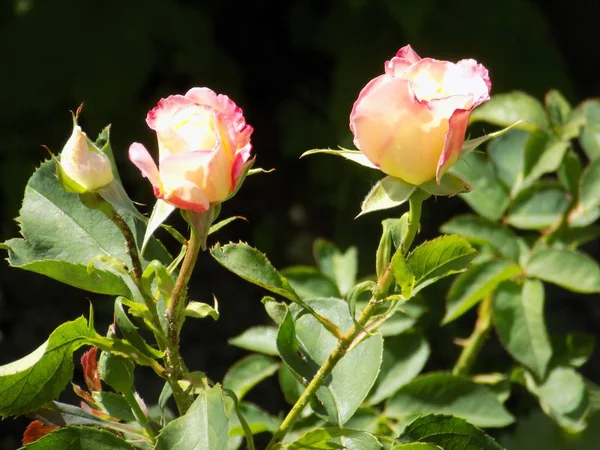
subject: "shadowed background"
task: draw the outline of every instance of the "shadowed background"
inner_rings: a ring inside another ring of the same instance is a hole
[[[600,15],[600,4],[579,0],[556,6],[525,0],[482,1],[306,0],[234,2],[167,0],[106,0],[100,3],[82,0],[4,0],[0,7],[0,242],[18,235],[17,217],[26,181],[47,154],[42,143],[58,154],[71,132],[70,111],[85,103],[80,123],[91,137],[111,122],[112,144],[126,189],[134,200],[152,206],[151,186],[125,157],[128,146],[135,140],[156,151],[156,136],[145,126],[145,114],[163,96],[185,92],[193,86],[206,86],[230,96],[243,109],[247,122],[255,128],[252,140],[258,167],[277,169],[274,173],[249,177],[237,197],[223,205],[222,217],[242,214],[249,222],[234,222],[210,241],[244,240],[264,251],[276,267],[312,263],[311,249],[314,238],[326,237],[343,248],[356,244],[362,257],[359,275],[372,273],[381,220],[401,209],[354,219],[361,200],[380,174],[325,155],[298,160],[305,149],[353,145],[347,119],[360,88],[383,71],[383,62],[409,42],[420,55],[454,61],[471,56],[489,68],[493,94],[520,88],[540,98],[551,88],[559,89],[574,104],[599,93],[600,83],[595,28]],[[0,364],[12,361],[37,348],[60,323],[86,313],[92,300],[100,332],[112,319],[112,300],[65,286],[42,276],[14,269],[4,261],[0,265]],[[268,320],[260,302],[263,292],[225,271],[203,254],[190,284],[192,299],[209,302],[214,293],[220,301],[221,320],[188,320],[181,339],[184,355],[190,369],[206,371],[213,380],[221,380],[227,368],[246,352],[227,345],[227,339]],[[597,296],[578,296],[550,288],[547,292],[547,320],[551,332],[573,331],[598,333],[600,318]],[[469,335],[474,315],[468,316],[430,335],[433,352],[426,370],[450,367],[459,353],[451,338]],[[426,202],[421,239],[433,236],[442,222],[468,208],[457,198],[432,200]],[[286,408],[275,382],[261,384],[250,396],[275,413]],[[0,449],[17,449],[27,418],[0,422]],[[492,340],[480,358],[479,367],[498,370],[508,361],[497,343]],[[138,369],[138,387],[149,403],[155,403],[161,386],[150,374]],[[595,357],[582,370],[587,377],[600,383],[600,364]],[[428,300],[442,314],[443,297],[433,292]],[[509,404],[514,413],[527,413],[533,403]],[[160,235],[172,251],[177,249],[167,235]],[[598,244],[585,248],[598,259]],[[77,364],[75,380],[82,378]]]

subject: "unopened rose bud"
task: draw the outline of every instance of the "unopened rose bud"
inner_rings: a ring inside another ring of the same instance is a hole
[[[77,185],[77,189],[68,189],[78,191],[78,193],[91,192],[107,185],[112,182],[114,178],[109,158],[89,140],[87,136],[82,130],[80,126],[76,125],[71,136],[65,145],[60,155],[59,161],[62,171],[62,176],[66,176],[69,179],[63,184],[67,189],[68,181],[73,182]]]

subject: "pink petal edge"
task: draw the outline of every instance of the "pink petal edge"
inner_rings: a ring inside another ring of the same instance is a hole
[[[457,161],[465,136],[469,118],[470,110],[458,109],[452,114],[449,120],[449,129],[445,136],[444,145],[437,167],[436,174],[436,181],[438,186],[442,177],[451,166]]]

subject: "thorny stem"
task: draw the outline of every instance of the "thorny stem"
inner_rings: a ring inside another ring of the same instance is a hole
[[[353,327],[339,340],[337,345],[325,362],[319,369],[300,397],[294,405],[272,437],[265,450],[274,450],[279,442],[284,438],[311,399],[322,385],[338,363],[354,345],[357,340],[365,333],[365,326],[374,313],[379,301],[385,297],[393,280],[391,262],[380,277],[371,299],[360,315]],[[413,200],[411,198],[410,207],[409,228],[404,243],[403,248],[398,250],[406,254],[411,245],[418,231],[421,212],[422,199]]]
[[[202,243],[202,238],[192,231],[188,246],[179,274],[172,292],[171,297],[166,313],[166,320],[168,329],[167,334],[167,347],[165,351],[168,378],[178,410],[181,415],[185,414],[191,403],[191,397],[184,392],[178,382],[186,372],[186,367],[179,350],[179,334],[181,326],[181,316],[186,293],[186,289],[195,266]]]
[[[108,215],[111,221],[118,227],[125,239],[127,251],[131,259],[134,278],[137,284],[140,285],[143,271],[136,243],[131,229],[124,219],[119,215],[117,211],[113,209],[112,213]]]
[[[492,316],[491,312],[492,304],[492,294],[488,294],[482,301],[479,307],[477,320],[473,331],[471,335],[468,339],[452,371],[453,375],[468,375],[471,369],[490,333],[492,325]]]

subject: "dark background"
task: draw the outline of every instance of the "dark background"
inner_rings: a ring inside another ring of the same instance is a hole
[[[151,187],[126,158],[127,147],[136,140],[155,150],[155,135],[144,124],[145,113],[162,97],[203,85],[230,96],[244,111],[247,122],[255,128],[252,140],[258,166],[278,169],[272,174],[249,177],[239,195],[224,205],[222,215],[244,215],[250,222],[236,222],[217,235],[219,242],[242,239],[265,251],[276,267],[311,262],[311,245],[316,236],[331,239],[342,248],[357,244],[362,259],[360,275],[371,273],[384,212],[354,220],[359,204],[378,174],[327,155],[298,160],[305,149],[352,145],[347,118],[360,89],[383,70],[383,63],[408,42],[420,55],[454,61],[471,56],[489,68],[493,94],[520,88],[540,98],[551,88],[559,89],[574,105],[600,91],[597,25],[600,18],[600,3],[586,0],[553,3],[523,0],[408,0],[256,0],[252,1],[116,0],[1,0],[0,11],[0,242],[18,235],[17,214],[28,177],[47,155],[42,143],[58,154],[71,132],[70,111],[85,101],[81,124],[92,137],[111,122],[113,147],[127,191],[134,200],[152,205]],[[89,298],[97,311],[99,330],[111,319],[112,300],[70,288],[38,275],[14,269],[0,263],[0,364],[12,361],[35,349],[61,323],[87,313]],[[209,302],[213,292],[221,302],[221,320],[188,321],[182,338],[185,358],[192,370],[204,370],[216,381],[245,352],[227,345],[226,340],[251,326],[268,321],[259,300],[264,292],[234,277],[203,254],[191,283],[191,297]],[[559,290],[548,290],[547,317],[552,332],[576,331],[597,333],[600,316],[597,296],[576,297]],[[433,355],[426,369],[450,368],[458,353],[451,338],[468,335],[473,323],[473,315],[432,334]],[[466,208],[460,199],[440,199],[427,202],[421,238],[433,236],[441,223]],[[27,419],[0,422],[0,449],[15,449]],[[254,398],[274,412],[286,408],[275,384],[259,386]],[[149,404],[156,402],[160,385],[143,371],[138,371],[139,387]],[[502,368],[507,361],[493,340],[482,356],[482,367]],[[600,383],[600,365],[594,360],[583,369],[586,376]],[[508,405],[518,414],[533,405],[520,403]],[[427,300],[441,306],[441,295]],[[587,249],[598,257],[598,246]]]

